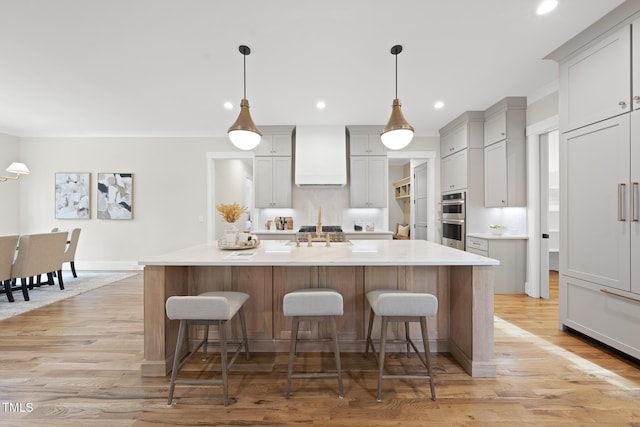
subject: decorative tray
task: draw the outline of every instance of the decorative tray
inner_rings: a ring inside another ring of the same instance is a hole
[[[241,245],[227,245],[224,239],[220,239],[219,241],[218,239],[218,245],[220,249],[225,250],[244,250],[257,248],[260,244],[260,240],[255,240],[249,241],[252,243],[249,243]]]

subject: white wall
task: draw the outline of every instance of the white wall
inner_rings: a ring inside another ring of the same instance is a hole
[[[19,180],[15,181],[11,180],[4,182],[0,182],[0,235],[13,234],[17,234],[20,226],[19,204],[20,206],[19,189],[31,176],[22,176]],[[26,163],[29,168],[31,165],[19,156],[19,138],[12,136],[0,133],[0,176],[13,176],[13,174],[6,173],[5,170],[11,163],[16,161]]]
[[[206,242],[207,189],[206,176],[206,151],[234,151],[227,138],[25,138],[20,140],[20,155],[31,171],[31,175],[21,183],[19,213],[21,220],[19,226],[10,231],[21,233],[45,232],[54,227],[81,227],[82,231],[76,255],[77,269],[135,269],[139,260],[147,259],[165,252]],[[55,172],[91,172],[91,220],[56,220],[54,213],[54,176]],[[133,172],[133,220],[96,220],[96,182],[98,172]]]

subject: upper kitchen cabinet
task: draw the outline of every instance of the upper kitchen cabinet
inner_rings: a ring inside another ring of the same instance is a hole
[[[292,184],[292,127],[284,126],[269,126],[261,129],[263,133],[262,139],[255,151],[255,170],[254,174],[255,190],[255,208],[290,208],[292,204],[291,190]]]
[[[473,187],[474,198],[482,192],[481,184],[482,180],[482,161],[481,156],[483,144],[483,134],[484,112],[480,111],[466,111],[439,130],[441,143],[440,183],[442,193],[468,189],[470,182]]]
[[[386,156],[360,156],[352,155],[350,158],[350,208],[387,208],[388,182],[388,161]]]
[[[468,162],[468,154],[467,150],[463,150],[454,154],[441,159],[441,193],[458,190],[462,190],[467,188]]]
[[[482,139],[474,136],[481,134],[484,120],[484,113],[481,111],[468,111],[463,114],[439,130],[440,136],[441,157],[445,157],[467,148],[482,148]]]
[[[380,139],[379,134],[381,127],[375,126],[348,126],[349,132],[350,160],[350,208],[386,208],[388,195],[388,166],[387,151]]]
[[[292,204],[291,190],[292,184],[292,164],[290,156],[274,157],[255,157],[255,208],[290,208]]]
[[[260,143],[254,151],[256,156],[292,156],[292,127],[271,126],[270,127],[262,128],[263,135]]]
[[[526,149],[525,134],[527,97],[506,97],[485,111],[484,136],[484,191],[485,207],[509,207],[526,206],[527,202],[526,193]]]
[[[382,144],[379,133],[380,129],[375,130],[367,127],[364,129],[356,129],[353,127],[349,127],[350,141],[350,155],[379,155],[386,156],[387,152],[386,147]]]
[[[626,25],[607,37],[588,47],[581,50],[561,63],[559,68],[560,82],[559,101],[561,114],[560,119],[561,132],[569,131],[628,112],[631,108],[631,25]],[[636,80],[634,90],[638,85],[640,80]],[[636,59],[634,54],[634,63],[640,59]],[[640,71],[634,71],[634,75]]]

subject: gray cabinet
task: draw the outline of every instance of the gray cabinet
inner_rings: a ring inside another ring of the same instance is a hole
[[[472,236],[468,236],[467,241],[466,250],[472,253],[499,260],[501,265],[494,267],[494,293],[499,294],[525,293],[527,254],[527,239],[505,238],[483,238]]]
[[[352,155],[350,158],[350,208],[387,208],[388,186],[388,161],[386,156],[368,156]]]
[[[268,134],[263,134],[260,144],[255,148],[255,156],[292,156],[292,137],[290,131],[289,133]]]
[[[574,329],[636,358],[640,358],[640,269],[636,260],[640,258],[640,155],[640,114],[637,110],[637,91],[640,75],[640,48],[631,39],[640,29],[639,21],[632,20],[638,13],[624,19],[616,18],[616,22],[600,21],[557,51],[552,57],[560,63],[560,210],[561,248],[564,255],[560,260],[560,324]],[[594,27],[602,35],[593,40]]]
[[[255,208],[291,208],[292,166],[291,157],[255,157],[255,171],[254,175],[255,187]]]
[[[440,162],[441,171],[440,175],[441,191],[446,192],[467,189],[469,185],[468,179],[470,175],[475,177],[475,171],[483,165],[474,163],[477,156],[472,155],[473,150],[482,149],[483,143],[483,131],[484,113],[480,111],[467,111],[456,118],[439,130],[440,136],[441,164]]]
[[[353,126],[350,130],[350,155],[380,155],[385,156],[387,152],[386,147],[382,144],[379,133],[368,133],[372,131],[363,134],[352,130]]]
[[[525,137],[526,115],[526,97],[507,97],[485,111],[484,136],[484,185],[485,207],[507,207],[526,206],[526,146]]]

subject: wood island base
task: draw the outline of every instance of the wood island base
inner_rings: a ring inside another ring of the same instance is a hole
[[[144,359],[141,366],[143,376],[165,376],[171,369],[177,336],[178,322],[169,320],[165,314],[165,301],[172,295],[196,295],[206,291],[223,290],[243,291],[252,296],[245,306],[250,351],[255,352],[288,352],[291,320],[282,315],[282,299],[287,292],[306,287],[330,287],[340,292],[344,299],[344,315],[337,319],[341,352],[364,352],[369,310],[366,301],[366,292],[375,289],[400,289],[435,294],[440,302],[437,316],[428,319],[431,351],[450,353],[470,376],[477,377],[496,377],[496,367],[493,357],[494,334],[493,303],[493,269],[491,265],[423,265],[349,266],[177,266],[146,265],[144,269]],[[300,326],[300,338],[328,336],[328,332],[314,322],[303,322]],[[330,351],[328,344],[319,343],[314,347],[305,346],[305,351]],[[396,328],[389,331],[389,339],[404,337],[404,328]],[[203,330],[193,326],[189,331],[192,342],[202,336]],[[422,347],[420,329],[411,329],[412,339]],[[239,336],[239,322],[231,324],[232,336]],[[380,324],[375,322],[373,336],[378,338]],[[215,338],[216,331],[211,331],[211,339]],[[396,351],[403,351],[399,344]]]

